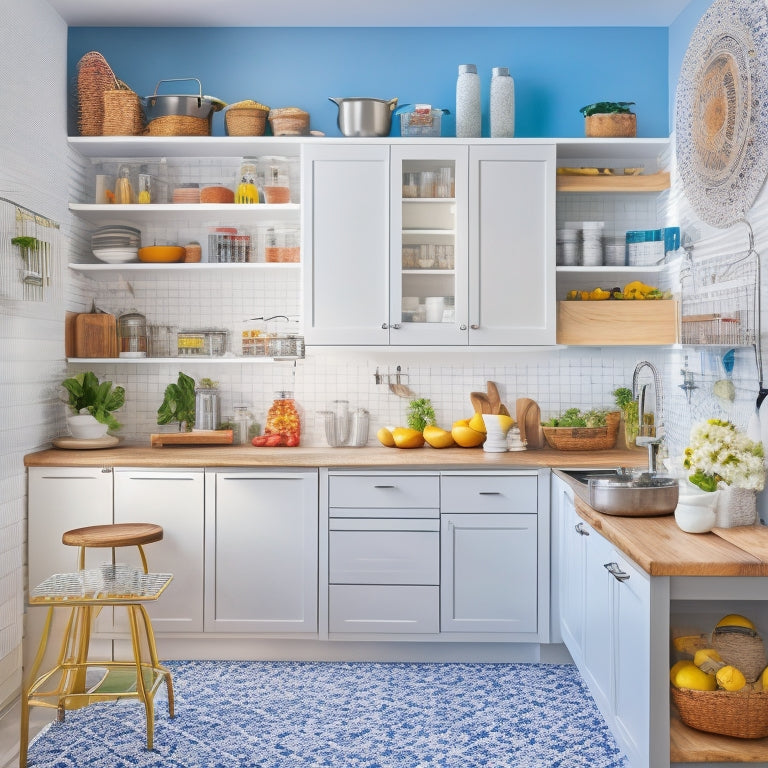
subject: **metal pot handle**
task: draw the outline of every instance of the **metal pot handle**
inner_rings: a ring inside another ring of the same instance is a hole
[[[398,102],[398,98],[396,97],[387,102],[390,112],[394,111],[396,107]]]
[[[198,98],[203,99],[202,86],[201,82],[198,78],[190,77],[188,78],[176,78],[160,80],[157,84],[153,95],[156,96],[158,95],[158,89],[162,83],[174,82],[187,81],[193,81],[197,83],[199,91]]]

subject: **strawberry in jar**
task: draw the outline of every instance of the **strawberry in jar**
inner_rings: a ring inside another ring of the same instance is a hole
[[[299,445],[301,428],[299,414],[293,397],[293,393],[288,391],[279,391],[276,395],[267,415],[264,433],[268,437],[267,446],[281,445],[293,448]],[[274,436],[280,436],[280,441],[276,442]]]

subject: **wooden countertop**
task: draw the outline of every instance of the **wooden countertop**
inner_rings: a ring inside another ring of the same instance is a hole
[[[26,455],[23,462],[29,467],[118,467],[123,466],[157,468],[210,467],[327,467],[378,469],[391,467],[414,468],[518,469],[557,467],[589,468],[644,465],[647,453],[643,450],[623,450],[617,449],[594,451],[565,452],[548,449],[499,453],[484,452],[481,448],[457,448],[435,449],[427,446],[417,449],[403,449],[379,447],[347,448],[314,447],[276,448],[258,448],[250,446],[169,446],[154,449],[147,444],[118,446],[111,448],[92,450],[69,450],[53,448]]]
[[[682,531],[675,522],[673,515],[657,517],[622,517],[600,513],[590,507],[586,497],[586,488],[566,475],[557,474],[574,489],[576,513],[648,573],[652,576],[768,576],[768,528],[761,526],[748,526],[715,530],[702,534],[692,534]]]

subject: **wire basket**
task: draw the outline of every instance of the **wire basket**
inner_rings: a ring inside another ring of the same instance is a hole
[[[606,413],[606,427],[542,427],[546,440],[553,449],[564,451],[599,450],[612,449],[616,444],[620,421],[620,411]]]
[[[768,691],[701,691],[671,686],[672,698],[678,710],[682,722],[694,729],[711,733],[745,739],[758,739],[768,736]]]

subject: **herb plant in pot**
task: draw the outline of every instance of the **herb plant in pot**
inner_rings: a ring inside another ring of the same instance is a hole
[[[96,439],[105,436],[109,429],[118,430],[122,426],[113,413],[124,405],[125,399],[125,389],[120,386],[113,386],[111,381],[100,382],[93,372],[88,371],[64,380],[61,385],[69,392],[67,404],[71,412],[67,420],[70,432],[75,439]]]
[[[613,102],[603,101],[584,106],[579,110],[585,117],[585,137],[618,138],[635,137],[637,132],[636,115],[629,109],[635,102]]]

